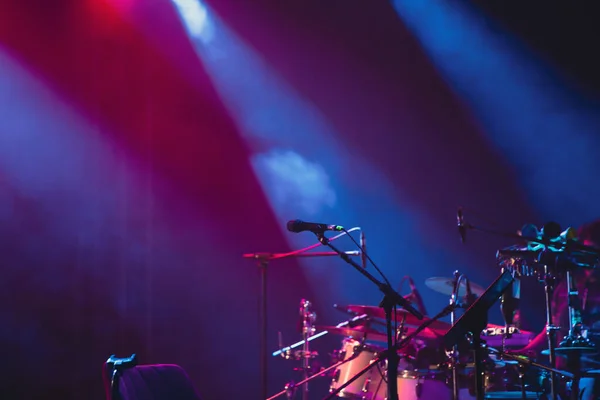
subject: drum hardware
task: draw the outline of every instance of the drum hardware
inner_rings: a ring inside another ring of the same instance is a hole
[[[467,278],[457,270],[454,272],[453,287],[450,299],[450,305],[452,308],[450,315],[452,325],[456,324],[456,307],[457,309],[459,304],[458,297],[459,293],[464,281],[465,283],[465,289],[467,296],[465,297],[471,297],[472,293],[472,288]],[[458,344],[455,344],[452,348],[452,350],[446,353],[449,359],[448,365],[452,376],[452,400],[459,400],[459,393],[458,370],[457,368],[459,360]]]
[[[335,334],[354,339],[364,341],[373,341],[386,342],[386,334],[379,331],[362,326],[357,326],[353,328],[340,327],[330,326],[320,326],[317,328],[325,330],[329,333]]]
[[[444,295],[451,296],[454,294],[457,298],[462,298],[466,296],[467,282],[466,280],[461,280],[457,291],[456,286],[456,278],[455,274],[452,278],[442,277],[432,277],[425,280],[425,284],[428,288]],[[484,293],[484,288],[477,284],[470,282],[470,287],[472,294],[479,296]],[[465,295],[461,296],[459,292],[463,292]]]
[[[282,347],[282,341],[280,341],[280,349],[272,353],[272,356],[276,357],[281,355],[283,358],[287,358],[285,354],[290,352],[293,349],[304,345],[304,340],[298,342],[286,347]],[[364,314],[355,317],[350,320],[340,323],[333,328],[341,328],[359,323],[360,321],[368,319],[368,315]],[[306,340],[311,341],[326,335],[330,332],[326,330],[315,334]]]
[[[512,270],[518,275],[536,275],[544,285],[546,316],[546,331],[548,339],[548,349],[546,353],[549,357],[549,362],[552,368],[556,367],[556,357],[561,348],[567,349],[571,348],[576,351],[567,351],[571,354],[570,361],[578,369],[580,364],[578,357],[582,354],[576,350],[586,348],[593,352],[593,345],[585,336],[578,299],[578,294],[574,288],[573,269],[581,266],[582,264],[571,259],[571,255],[563,253],[567,248],[559,249],[562,237],[571,239],[570,228],[558,235],[559,239],[553,241],[545,247],[535,243],[519,248],[515,246],[497,252],[497,258],[503,270]],[[553,325],[552,310],[552,300],[557,280],[562,274],[566,275],[567,289],[569,296],[569,333],[556,348],[556,332],[561,328]],[[557,389],[556,384],[557,378],[553,371],[549,371],[550,379],[550,394],[552,399],[556,399]],[[552,230],[560,232],[560,228],[551,223],[546,225],[539,234],[543,240],[550,240],[543,236],[545,231]],[[577,393],[578,378],[573,381],[573,393]]]
[[[259,364],[259,368],[261,379],[261,398],[265,399],[268,395],[268,356],[267,352],[268,320],[267,282],[268,268],[270,261],[284,258],[301,257],[316,257],[339,256],[339,252],[321,252],[305,253],[307,251],[320,246],[322,244],[318,243],[302,249],[286,253],[251,253],[243,254],[243,258],[255,260],[259,268],[260,275],[259,316],[260,324]],[[360,229],[355,227],[347,230],[329,240],[334,240],[351,232]],[[347,257],[362,255],[360,251],[350,251],[342,253]]]
[[[393,375],[396,375],[396,384],[390,381],[390,371],[388,349],[387,349],[377,354],[377,357],[368,365],[359,371],[347,381],[332,392],[323,400],[330,400],[337,396],[349,386],[362,377],[373,368],[381,368],[381,365],[387,361],[387,367],[381,373],[386,375],[387,387],[385,400],[389,399],[390,393],[390,386],[398,386],[398,374],[397,369]],[[420,333],[438,320],[448,315],[452,310],[452,306],[446,306],[439,314],[429,319],[427,319],[410,334],[402,339],[393,347],[392,351],[396,353],[397,350],[402,348],[418,337]],[[396,388],[396,396],[398,396],[398,388]],[[400,357],[396,354],[398,358]]]
[[[402,309],[396,309],[393,317],[401,324],[402,328],[408,332],[421,325],[423,321],[429,320],[429,317],[424,317],[421,321],[407,311]],[[446,322],[434,320],[429,327],[421,331],[420,336],[425,339],[436,339],[440,337],[452,326]],[[385,314],[381,308],[376,306],[354,305],[348,305],[346,307],[348,311],[358,314],[365,314],[372,318],[385,319]],[[372,323],[380,323],[376,320],[372,320]]]
[[[503,272],[458,320],[444,336],[444,345],[448,350],[458,344],[463,338],[468,337],[473,350],[474,357],[475,387],[476,400],[484,400],[485,396],[484,385],[484,374],[485,344],[481,338],[481,333],[487,324],[488,311],[498,300],[514,279],[513,275],[509,272]]]
[[[313,336],[316,330],[313,323],[316,321],[316,313],[312,309],[312,303],[306,299],[302,299],[300,303],[300,314],[302,326],[302,332],[304,344],[303,345],[303,349],[300,353],[302,361],[302,369],[304,380],[308,378],[310,374],[310,360],[316,356],[316,353],[310,351],[310,342],[308,339]],[[308,400],[309,385],[307,383],[303,385],[303,389],[302,400]]]
[[[467,229],[504,237],[515,239],[519,245],[497,251],[497,260],[503,271],[511,271],[517,276],[536,274],[544,285],[546,301],[546,330],[548,338],[549,352],[549,359],[552,369],[556,367],[555,339],[557,329],[552,322],[552,297],[556,281],[562,271],[571,271],[576,267],[593,268],[600,261],[600,249],[579,243],[575,237],[575,229],[569,228],[562,232],[559,224],[553,222],[547,223],[540,231],[532,224],[525,225],[517,234],[510,234],[472,225],[464,220],[462,209],[458,210],[457,217],[459,233],[464,243]],[[570,301],[569,305],[570,325],[569,334],[563,342],[566,346],[583,343],[585,347],[591,345],[582,334],[580,319],[578,315],[577,305]],[[551,369],[550,374],[551,398],[556,400],[556,375]],[[569,274],[567,281],[568,286],[571,279]],[[573,291],[569,291],[573,299]]]
[[[289,399],[292,398],[297,388],[302,386],[306,384],[316,378],[322,376],[344,364],[352,360],[352,358],[346,360],[338,362],[324,369],[297,383],[291,382],[286,384],[283,390],[273,396],[265,399],[268,400],[273,400],[282,396],[287,395]]]
[[[461,275],[458,270],[453,273],[453,278],[439,277],[434,277],[426,279],[425,283],[427,287],[439,293],[450,296],[449,303],[451,310],[450,314],[451,326],[456,322],[456,310],[460,308],[467,309],[475,300],[480,295],[484,293],[484,289],[480,286],[470,282],[466,276],[462,274]],[[441,363],[445,369],[451,374],[452,400],[458,400],[460,391],[459,378],[459,370],[463,367],[459,359],[459,350],[457,344],[450,349],[445,350],[446,361]],[[461,288],[465,295],[461,297]]]
[[[554,374],[556,377],[567,378],[571,380],[576,380],[577,376],[573,373],[551,367],[532,361],[531,358],[523,355],[499,350],[493,347],[488,347],[488,349],[491,353],[496,354],[503,359],[507,360],[511,360],[517,363],[519,370],[519,377],[521,381],[521,398],[526,399],[531,398],[531,393],[526,390],[526,385],[524,381],[524,377],[527,370],[533,367],[541,371],[541,378],[547,377],[549,382],[551,378],[550,373]],[[542,383],[540,386],[544,386]]]
[[[313,232],[318,238],[320,243],[329,247],[341,257],[345,262],[349,264],[378,287],[384,296],[380,304],[384,311],[386,317],[387,349],[386,356],[388,363],[387,373],[389,378],[388,389],[388,400],[398,400],[397,384],[396,380],[397,376],[397,371],[398,359],[393,342],[392,313],[396,306],[400,306],[412,314],[418,319],[423,319],[423,315],[418,311],[404,298],[395,291],[384,276],[385,283],[381,282],[377,279],[365,269],[352,260],[349,256],[332,245],[330,240],[324,234],[324,230],[314,230]],[[344,385],[331,394],[328,398],[328,400],[339,394],[344,387]],[[370,369],[371,365],[354,378],[357,378],[363,373]],[[372,262],[368,255],[365,256]]]
[[[584,355],[594,354],[598,352],[595,348],[585,346],[581,347],[561,347],[559,346],[554,349],[555,355],[567,358],[567,364],[570,371],[574,371],[571,378],[571,398],[575,400],[579,398],[579,381],[585,376],[585,372],[582,371],[582,360],[584,359]],[[551,355],[551,349],[541,351],[541,355]],[[552,378],[552,370],[551,372],[551,380]]]

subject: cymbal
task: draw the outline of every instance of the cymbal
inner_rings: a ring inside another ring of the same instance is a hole
[[[387,336],[386,334],[373,329],[362,326],[358,326],[351,328],[346,327],[326,326],[316,326],[317,330],[321,331],[325,330],[332,334],[335,334],[347,337],[351,337],[355,339],[361,339],[385,342],[387,341]]]
[[[320,331],[326,330],[330,333],[347,337],[351,337],[355,339],[363,339],[367,341],[387,342],[387,333],[379,331],[362,326],[357,326],[352,328],[331,326],[319,326],[315,327]],[[429,329],[425,329],[416,336],[416,339],[437,339],[440,335]],[[414,332],[414,329],[407,328],[405,332],[407,336]]]
[[[425,285],[429,288],[439,293],[451,296],[454,288],[454,278],[440,277],[432,277],[425,280]],[[485,289],[479,285],[472,282],[470,282],[470,287],[473,294],[480,296],[484,293]],[[462,279],[459,289],[458,294],[460,297],[462,292],[466,296],[466,281]]]
[[[579,356],[586,354],[594,354],[598,353],[598,349],[589,347],[556,347],[555,350],[556,355],[563,357],[567,357],[572,355]],[[541,352],[542,355],[549,355],[550,353],[549,349],[546,349]]]
[[[375,306],[355,305],[346,306],[347,310],[358,315],[365,314],[373,318],[385,319],[385,313],[382,307]],[[404,309],[398,308],[396,311],[395,317],[400,324],[404,321],[405,326],[410,326],[417,327],[427,321],[429,317],[425,317],[421,321]],[[445,334],[447,330],[452,326],[448,323],[439,321],[435,321],[422,332],[429,330],[434,332],[438,336]],[[423,334],[427,336],[427,333]],[[392,315],[393,319],[394,315]]]

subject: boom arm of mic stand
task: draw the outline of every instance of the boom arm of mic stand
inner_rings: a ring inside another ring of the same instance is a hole
[[[392,288],[389,284],[381,282],[355,262],[346,254],[333,246],[323,233],[315,233],[322,244],[327,246],[340,255],[340,257],[377,286],[384,295],[382,305],[386,314],[386,325],[388,348],[388,361],[387,365],[388,387],[388,400],[398,400],[397,381],[397,372],[398,356],[393,348],[392,315],[392,311],[395,305],[399,305],[419,319],[423,319],[423,315],[418,311],[403,297]]]
[[[412,314],[417,318],[421,320],[423,319],[423,315],[418,311],[412,307],[411,303],[393,289],[389,284],[381,282],[370,273],[364,269],[350,258],[349,255],[333,246],[327,238],[321,233],[315,233],[322,244],[331,248],[335,253],[378,287],[380,291],[392,301]]]
[[[285,258],[299,258],[320,257],[335,256],[339,256],[339,254],[335,252],[312,252],[310,253],[298,253],[294,254],[286,253],[251,253],[243,254],[243,258],[271,261],[270,260]],[[349,256],[360,256],[360,251],[346,251],[345,254]]]

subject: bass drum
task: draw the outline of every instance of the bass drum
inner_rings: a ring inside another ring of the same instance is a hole
[[[397,380],[398,386],[398,398],[404,400],[445,400],[452,398],[452,391],[450,386],[446,384],[447,374],[442,372],[434,371],[408,371],[399,371]],[[364,397],[373,400],[387,400],[387,394],[388,388],[385,370],[375,367],[375,372],[379,376],[371,376],[367,390],[369,396]],[[469,390],[466,388],[459,391],[459,398],[462,400],[475,400],[474,396],[470,395]]]

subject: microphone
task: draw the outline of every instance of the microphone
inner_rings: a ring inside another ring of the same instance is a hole
[[[464,222],[464,218],[463,214],[462,207],[459,207],[457,211],[457,222],[458,230],[462,244],[466,242],[466,227]]]
[[[416,304],[417,308],[421,314],[426,315],[427,315],[427,311],[424,305],[422,298],[411,277],[408,277],[409,281],[409,285],[411,289],[411,293],[409,296],[412,300],[412,302]]]
[[[363,269],[367,269],[367,253],[366,240],[365,236],[364,231],[361,230],[360,240],[361,254],[361,260]]]
[[[298,233],[308,231],[315,233],[322,233],[326,231],[342,231],[345,229],[341,226],[337,225],[330,225],[319,223],[306,222],[299,220],[290,220],[287,224],[287,228],[289,232]]]

